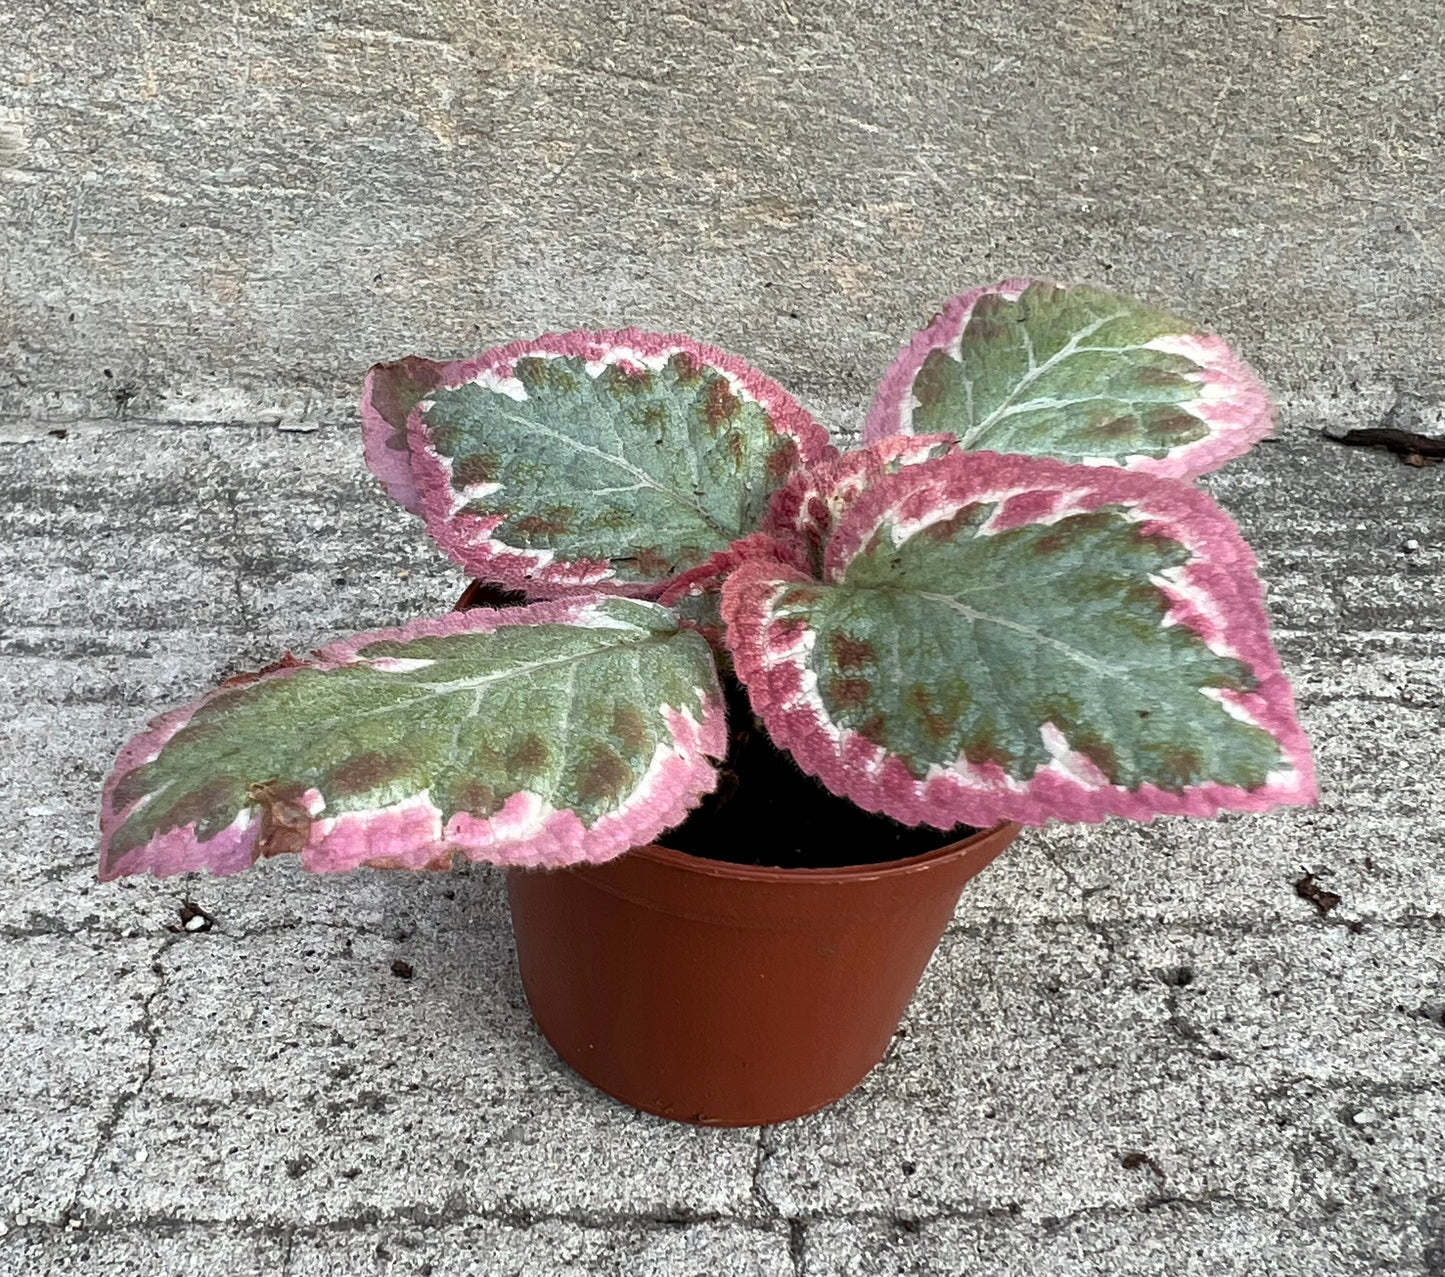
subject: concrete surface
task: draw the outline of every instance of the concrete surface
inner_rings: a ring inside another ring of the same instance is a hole
[[[1323,442],[1322,426],[1445,427],[1445,260],[1439,123],[1445,104],[1440,5],[1117,3],[966,5],[473,6],[456,3],[10,3],[0,10],[0,568],[0,952],[0,1273],[988,1275],[1445,1273],[1445,474]],[[448,605],[461,582],[363,473],[352,400],[365,364],[413,349],[442,356],[548,327],[627,322],[688,331],[743,351],[848,432],[897,343],[949,290],[1024,270],[1100,281],[1183,308],[1232,336],[1282,398],[1279,437],[1209,483],[1259,549],[1280,644],[1319,755],[1321,806],[1277,816],[1032,832],[969,890],[888,1059],[858,1092],[825,1114],[762,1132],[675,1128],[602,1099],[557,1063],[526,1015],[497,876],[308,878],[283,864],[231,881],[95,884],[93,862],[98,787],[116,747],[155,711],[283,650]],[[1343,898],[1325,918],[1293,890],[1306,871]],[[208,931],[174,931],[186,899],[215,918]]]

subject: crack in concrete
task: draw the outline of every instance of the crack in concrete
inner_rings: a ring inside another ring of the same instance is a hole
[[[233,572],[233,592],[240,621],[240,633],[250,634],[253,628],[248,606],[245,597],[242,579],[244,572],[241,559],[241,547],[246,544],[240,525],[239,494],[237,489],[231,488],[226,491],[226,500],[230,512],[232,537],[230,550]]]
[[[767,1164],[778,1149],[776,1127],[760,1127],[758,1131],[757,1147],[751,1178],[751,1196],[760,1208],[760,1220],[767,1225],[769,1231],[776,1231],[779,1225],[785,1225],[787,1230],[789,1257],[795,1277],[804,1277],[807,1243],[806,1228],[808,1223],[803,1217],[787,1215],[773,1199],[763,1184],[763,1175]]]
[[[168,989],[169,975],[162,961],[169,949],[183,938],[184,932],[166,936],[151,956],[152,972],[158,977],[156,985],[141,1003],[140,1016],[130,1027],[143,1035],[147,1042],[145,1064],[140,1077],[134,1087],[123,1091],[114,1098],[106,1114],[98,1124],[96,1144],[82,1169],[70,1201],[60,1214],[67,1227],[73,1229],[76,1220],[85,1223],[80,1199],[101,1158],[112,1142],[121,1121],[128,1110],[140,1097],[153,1077],[160,1033],[153,1016],[153,1006],[156,999]]]
[[[1445,930],[1445,913],[1409,912],[1388,920],[1371,914],[1357,919],[1307,917],[1276,920],[1265,926],[1229,920],[1167,922],[1157,918],[1122,918],[1106,922],[1082,915],[1052,916],[1024,922],[994,921],[986,925],[951,923],[943,935],[987,940],[1001,932],[1078,927],[1100,938],[1111,957],[1121,957],[1137,969],[1137,964],[1118,952],[1121,933],[1180,930],[1185,925],[1194,936],[1266,936],[1319,928],[1342,927],[1357,934],[1367,931]],[[31,912],[24,924],[0,924],[0,942],[50,938],[62,939],[92,936],[115,940],[140,940],[155,927],[151,920],[126,927],[94,923],[68,925],[56,916]],[[386,929],[361,923],[310,918],[297,918],[250,927],[230,928],[221,920],[207,933],[240,943],[315,928],[324,928],[362,936],[386,937]],[[93,856],[83,862],[66,869],[92,868]]]
[[[494,1224],[524,1230],[557,1223],[595,1231],[639,1230],[668,1231],[698,1227],[729,1226],[778,1237],[780,1222],[787,1222],[789,1247],[795,1258],[795,1274],[803,1277],[807,1227],[820,1222],[905,1227],[914,1232],[933,1226],[982,1223],[1003,1224],[1056,1232],[1088,1219],[1123,1220],[1164,1208],[1285,1219],[1297,1226],[1329,1222],[1335,1211],[1322,1201],[1317,1212],[1302,1211],[1297,1205],[1271,1205],[1224,1189],[1193,1196],[1160,1192],[1130,1203],[1102,1203],[1081,1207],[1063,1216],[1022,1215],[1015,1204],[912,1212],[885,1208],[817,1209],[766,1220],[754,1214],[679,1209],[646,1211],[564,1210],[533,1210],[518,1208],[469,1209],[457,1193],[440,1208],[418,1205],[303,1223],[246,1217],[211,1219],[160,1214],[94,1216],[77,1228],[72,1220],[34,1220],[9,1227],[12,1234],[60,1233],[83,1239],[131,1233],[170,1237],[191,1232],[241,1232],[275,1238],[289,1255],[296,1238],[408,1228],[423,1231]],[[1418,1207],[1414,1198],[1382,1194],[1375,1200]]]

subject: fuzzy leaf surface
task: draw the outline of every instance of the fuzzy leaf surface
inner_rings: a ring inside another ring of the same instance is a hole
[[[390,496],[414,514],[422,514],[421,497],[411,465],[406,422],[416,404],[437,385],[448,365],[416,356],[411,356],[394,362],[377,365],[370,369],[364,383],[361,404],[363,450],[368,466],[381,481]]]
[[[871,443],[895,434],[950,432],[964,449],[1051,457],[1069,462],[1113,465],[1168,477],[1191,478],[1216,468],[1267,434],[1272,424],[1270,403],[1262,384],[1220,339],[1171,314],[1089,286],[1057,287],[1049,282],[1014,279],[952,298],[936,320],[918,333],[886,373],[869,413],[864,440]]]
[[[954,451],[957,445],[951,434],[893,435],[797,472],[773,496],[762,523],[763,534],[786,543],[797,543],[799,554],[805,555],[815,575],[821,572],[823,551],[832,530],[855,501],[886,475]]]
[[[475,360],[446,366],[410,410],[406,430],[408,460],[423,517],[437,542],[473,576],[525,589],[537,598],[594,589],[652,598],[669,581],[755,529],[770,497],[799,466],[834,454],[825,433],[782,388],[731,356],[685,338],[629,331],[552,335],[486,352]]]
[[[517,866],[608,860],[678,822],[714,784],[713,758],[726,751],[725,725],[712,654],[700,634],[678,630],[674,615],[651,602],[595,596],[508,610],[475,609],[354,638],[225,684],[190,706],[164,715],[123,750],[106,788],[102,819],[102,878],[150,870],[159,876],[200,869],[227,875],[266,855],[296,852],[310,870],[445,867],[455,855]]]
[[[1112,814],[1143,818],[1159,813],[1210,815],[1226,808],[1252,810],[1313,799],[1313,778],[1307,743],[1295,720],[1290,690],[1272,648],[1251,554],[1227,517],[1207,495],[1182,483],[1037,459],[956,453],[887,476],[851,506],[827,545],[823,582],[760,560],[744,564],[724,586],[723,611],[736,669],[774,740],[835,792],[908,823],[988,825],[997,821],[1098,820]]]

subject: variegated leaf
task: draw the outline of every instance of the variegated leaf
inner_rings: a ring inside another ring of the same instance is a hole
[[[959,453],[900,470],[855,501],[827,545],[823,582],[761,560],[744,564],[724,586],[723,611],[735,666],[771,736],[836,793],[908,823],[987,825],[997,821],[1098,820],[1112,814],[1143,818],[1159,813],[1209,815],[1226,808],[1253,810],[1313,799],[1313,777],[1307,743],[1294,717],[1291,694],[1272,647],[1251,554],[1225,513],[1203,492],[1176,481],[1015,456]]]
[[[1193,478],[1245,451],[1272,428],[1272,412],[1265,388],[1223,341],[1170,314],[1086,285],[1060,289],[1049,282],[1014,279],[954,297],[930,325],[918,332],[885,375],[869,413],[864,440],[871,442],[896,434],[947,432],[965,449],[1051,457],[1070,462],[1117,466],[1167,477]]]
[[[106,788],[102,817],[102,879],[149,870],[159,876],[203,869],[219,874],[237,873],[265,854],[298,853],[307,869],[326,872],[362,866],[438,869],[457,856],[518,866],[609,860],[677,823],[716,782],[712,763],[726,748],[725,722],[713,658],[702,636],[677,629],[675,616],[653,603],[594,596],[516,609],[475,609],[354,638],[223,685],[196,703],[161,717],[123,750]]]
[[[815,574],[821,571],[823,549],[829,535],[854,501],[886,475],[944,455],[956,449],[955,439],[947,434],[909,436],[893,435],[795,473],[773,497],[760,527],[765,535],[786,542],[797,542],[806,558]]]
[[[416,515],[422,513],[421,497],[412,471],[406,421],[418,402],[435,388],[448,365],[412,355],[391,363],[378,364],[369,370],[364,383],[361,405],[363,451],[368,466],[395,500]]]
[[[720,611],[722,582],[744,562],[765,559],[800,569],[808,567],[808,559],[801,542],[791,537],[780,538],[761,533],[753,533],[736,541],[726,549],[713,554],[707,562],[680,575],[668,584],[658,601],[676,611],[682,624],[702,634],[711,645],[724,670],[731,672],[731,658],[724,645],[724,629]]]
[[[369,402],[403,406],[424,380],[435,378],[411,404],[406,429],[406,463],[421,512],[437,542],[473,576],[527,589],[536,598],[585,589],[652,597],[669,581],[755,529],[770,496],[799,466],[833,455],[826,434],[782,388],[731,356],[686,338],[629,331],[552,335],[491,350],[476,358],[398,379],[391,364],[373,371]],[[396,453],[395,415],[376,409],[371,418],[367,457],[397,497],[409,504]]]

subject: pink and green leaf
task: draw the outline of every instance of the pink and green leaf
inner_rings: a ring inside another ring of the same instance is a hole
[[[1246,451],[1272,428],[1272,410],[1263,384],[1220,339],[1171,314],[1089,286],[1057,287],[1046,281],[1013,279],[952,298],[933,322],[914,336],[886,373],[870,409],[864,436],[869,443],[896,434],[951,433],[963,449],[1050,457],[1074,463],[1117,466],[1165,477],[1191,479]]]
[[[764,535],[787,542],[796,542],[807,558],[798,567],[812,567],[815,574],[821,571],[823,549],[830,534],[852,503],[886,475],[947,454],[955,449],[955,440],[948,434],[914,435],[893,435],[796,472],[773,496],[761,525]]]
[[[363,451],[368,466],[381,481],[389,495],[414,514],[422,514],[421,498],[411,466],[406,422],[418,402],[437,386],[448,365],[412,355],[394,362],[375,365],[368,373],[364,383],[361,404]]]
[[[234,874],[264,856],[293,852],[314,872],[358,867],[441,868],[458,856],[516,866],[609,860],[678,823],[716,782],[712,759],[726,752],[726,729],[713,656],[701,635],[677,629],[675,616],[653,603],[593,595],[506,610],[474,609],[357,637],[225,684],[193,704],[162,716],[123,749],[104,792],[101,878],[151,871],[158,876],[197,870]]]
[[[630,331],[554,334],[488,351],[476,359],[443,366],[407,412],[405,457],[422,515],[437,542],[473,576],[520,588],[540,598],[589,589],[653,597],[669,581],[755,529],[772,493],[799,467],[834,455],[825,433],[780,386],[728,354],[683,337]],[[407,501],[395,454],[396,435],[377,428],[367,454],[391,465],[391,473],[377,468],[391,491]],[[379,368],[373,373],[371,401],[397,378]],[[421,379],[413,377],[387,401],[401,406]],[[395,411],[372,414],[390,428]]]
[[[777,537],[764,533],[753,533],[736,541],[724,550],[716,552],[704,563],[678,576],[666,586],[658,601],[676,612],[682,625],[695,630],[706,638],[725,669],[730,671],[730,657],[724,645],[725,632],[720,611],[722,582],[745,562],[763,559],[799,569],[808,568],[808,558],[801,542],[791,537]]]
[[[826,547],[823,581],[762,560],[744,564],[724,586],[723,611],[735,667],[772,738],[837,794],[908,823],[988,825],[997,821],[1100,820],[1107,816],[1206,815],[1312,801],[1314,788],[1310,754],[1273,648],[1251,554],[1226,514],[1204,493],[1182,483],[1110,469],[988,453],[956,453],[885,477],[851,506]]]

